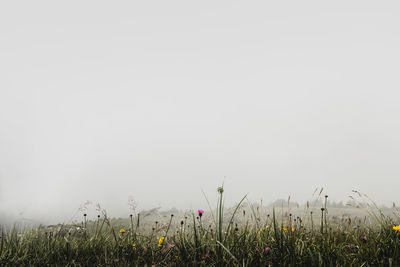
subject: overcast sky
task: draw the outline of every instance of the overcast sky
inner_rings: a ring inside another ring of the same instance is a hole
[[[400,93],[399,89],[400,57],[400,2],[394,1],[95,1],[1,1],[0,6],[0,209],[34,218],[48,216],[61,220],[72,215],[79,205],[87,200],[101,203],[114,216],[125,216],[129,214],[127,202],[129,196],[134,196],[140,209],[155,207],[206,208],[201,189],[214,201],[217,187],[224,181],[229,204],[238,201],[246,192],[254,202],[262,196],[266,202],[291,196],[294,201],[303,202],[310,198],[316,187],[324,187],[332,200],[346,200],[352,189],[358,189],[382,203],[399,202],[398,185],[400,170]]]

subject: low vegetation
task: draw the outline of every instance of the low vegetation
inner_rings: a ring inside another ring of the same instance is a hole
[[[324,203],[316,212],[307,205],[300,216],[290,213],[290,209],[276,208],[270,213],[263,212],[262,206],[246,204],[244,197],[233,209],[225,209],[223,205],[224,188],[219,187],[217,207],[208,211],[201,210],[185,215],[170,214],[165,222],[155,222],[150,230],[142,226],[141,215],[131,215],[127,223],[109,219],[104,209],[95,221],[88,221],[84,213],[82,223],[74,225],[61,225],[21,231],[3,229],[1,236],[0,251],[0,266],[7,266],[283,266],[400,266],[400,229],[397,211],[394,207],[392,216],[385,214],[371,201],[366,203],[354,202],[357,207],[366,211],[369,215],[361,219],[349,216],[332,219],[327,206],[327,195]],[[361,193],[354,192],[361,197]]]

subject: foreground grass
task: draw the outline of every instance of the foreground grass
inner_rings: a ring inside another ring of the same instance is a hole
[[[165,266],[337,266],[400,266],[400,227],[396,227],[396,219],[383,215],[376,206],[370,205],[369,218],[374,224],[367,223],[366,220],[356,222],[349,218],[335,224],[330,222],[326,206],[321,208],[320,214],[314,215],[310,211],[309,218],[296,217],[291,214],[278,217],[274,212],[261,216],[259,210],[250,208],[249,220],[237,220],[237,216],[246,217],[245,210],[240,209],[244,198],[228,216],[224,214],[223,199],[223,188],[218,188],[219,196],[216,212],[206,221],[201,210],[189,216],[176,219],[172,214],[166,224],[156,223],[151,231],[141,230],[140,216],[131,216],[129,225],[126,229],[115,226],[107,217],[106,212],[94,222],[86,222],[86,215],[82,224],[71,226],[62,225],[51,228],[41,228],[21,233],[16,231],[2,232],[0,247],[0,266]],[[314,223],[316,216],[318,223]]]

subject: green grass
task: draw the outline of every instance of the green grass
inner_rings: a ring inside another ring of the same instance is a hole
[[[190,216],[171,216],[163,223],[158,223],[150,230],[142,229],[140,216],[131,216],[129,222],[121,226],[121,222],[109,220],[105,213],[95,221],[87,221],[85,216],[79,225],[61,225],[49,228],[41,227],[32,230],[18,231],[14,230],[2,232],[0,246],[0,266],[175,266],[331,266],[400,266],[400,234],[392,228],[398,224],[398,217],[385,215],[372,201],[368,204],[358,203],[360,208],[365,208],[369,215],[363,219],[348,218],[334,221],[329,215],[329,206],[323,205],[320,210],[320,214],[312,214],[307,207],[301,217],[287,212],[282,212],[283,208],[279,207],[270,214],[265,214],[262,208],[249,204],[243,209],[245,197],[229,213],[223,206],[224,188],[219,187],[216,214],[208,213],[208,219],[195,213]],[[123,226],[125,233],[119,232]],[[159,241],[163,236],[164,242]]]

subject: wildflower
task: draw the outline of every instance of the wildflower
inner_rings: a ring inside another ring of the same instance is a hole
[[[353,229],[356,230],[357,228],[357,226],[354,226]]]
[[[353,244],[349,244],[346,246],[350,249],[353,249],[357,247]]]
[[[204,210],[199,209],[198,212],[199,217],[203,217],[202,216],[204,212]]]
[[[209,259],[210,258],[210,254],[208,253],[207,252],[204,256],[204,258]]]
[[[265,230],[268,230],[269,228],[269,226],[267,224],[265,227]]]
[[[396,225],[398,226],[393,226],[393,228],[392,229],[398,233],[400,236],[400,225]]]
[[[289,230],[285,227],[284,226],[283,230],[286,234],[288,231]]]
[[[292,232],[295,232],[295,228],[293,226],[291,229]]]
[[[160,248],[164,246],[163,245],[165,237],[160,237],[158,244],[159,249]]]
[[[262,234],[263,232],[263,230],[261,228],[258,232],[258,234]]]
[[[270,247],[266,247],[265,250],[267,253],[271,251],[271,248]]]
[[[136,243],[132,244],[132,248],[135,249],[136,249],[136,244],[134,244]]]
[[[360,238],[363,242],[366,242],[367,241],[367,237],[365,235],[361,235]]]
[[[125,232],[125,230],[124,229],[120,229],[119,233],[120,232],[122,234],[126,233]]]

